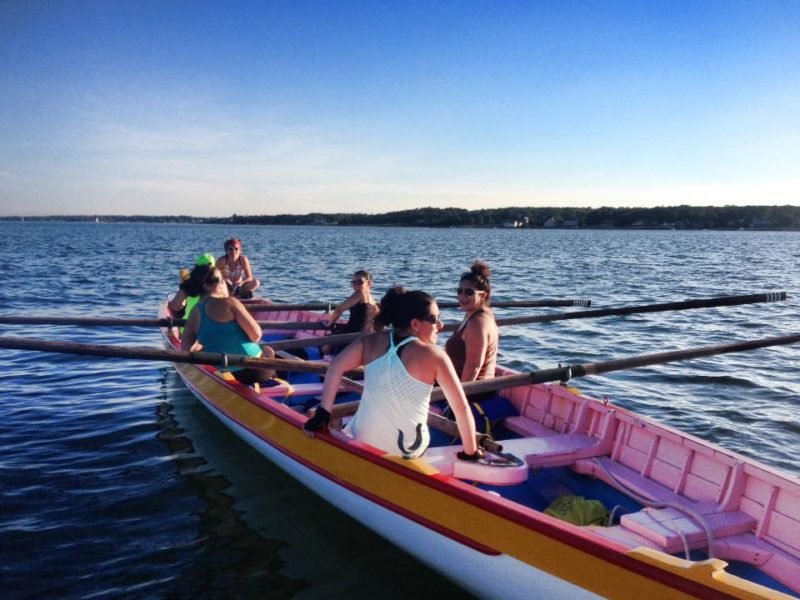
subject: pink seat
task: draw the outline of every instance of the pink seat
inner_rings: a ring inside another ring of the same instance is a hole
[[[620,520],[621,525],[659,545],[661,550],[670,553],[680,552],[684,547],[684,539],[690,548],[707,546],[708,534],[705,527],[690,515],[674,508],[645,508],[640,511],[622,516]],[[739,511],[729,511],[725,512],[709,512],[705,514],[700,513],[705,526],[709,529],[713,540],[722,537],[750,531],[758,524],[756,519]]]

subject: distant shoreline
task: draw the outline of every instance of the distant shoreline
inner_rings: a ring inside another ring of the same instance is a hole
[[[0,217],[0,221],[46,221],[116,223],[122,222],[239,225],[288,225],[351,226],[461,228],[632,230],[717,230],[800,231],[800,206],[745,206],[695,207],[682,205],[669,207],[639,208],[590,208],[516,207],[475,210],[448,208],[424,208],[377,214],[349,213],[327,214],[323,213],[267,215],[233,215],[229,217],[194,217],[185,215],[165,216],[127,215],[63,215],[33,216],[21,215]]]

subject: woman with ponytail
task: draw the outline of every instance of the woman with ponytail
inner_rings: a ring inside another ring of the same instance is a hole
[[[445,347],[447,353],[451,360],[462,383],[494,377],[495,373],[499,333],[493,313],[489,306],[491,293],[490,270],[486,262],[476,261],[468,272],[463,274],[456,292],[460,309],[464,311],[465,315],[459,327],[447,341]]]
[[[430,440],[427,422],[431,389],[436,382],[441,387],[455,417],[464,449],[458,456],[463,460],[476,460],[483,455],[476,443],[475,423],[452,363],[443,349],[435,344],[442,325],[437,304],[433,297],[422,291],[410,291],[396,285],[383,296],[376,321],[392,330],[363,335],[348,346],[332,361],[327,371],[320,406],[304,427],[307,431],[315,431],[328,424],[336,393],[344,373],[365,365],[364,389],[358,410],[344,431],[359,440],[392,454],[399,454],[406,458],[416,458],[426,450]]]

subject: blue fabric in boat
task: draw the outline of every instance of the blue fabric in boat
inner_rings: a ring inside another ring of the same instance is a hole
[[[480,400],[468,397],[469,405],[475,421],[477,431],[481,433],[486,433],[495,434],[494,429],[505,417],[518,416],[518,412],[510,400],[498,394],[495,394]],[[441,414],[451,419],[453,418],[452,412],[448,404],[444,401],[434,405],[441,407]]]
[[[292,336],[288,334],[276,333],[266,333],[262,335],[261,342],[265,343],[290,339]]]

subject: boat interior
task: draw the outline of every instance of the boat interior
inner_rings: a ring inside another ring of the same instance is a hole
[[[432,429],[432,443],[421,459],[440,473],[468,482],[489,493],[540,512],[562,496],[576,496],[601,502],[609,512],[605,524],[582,526],[585,530],[627,549],[648,548],[690,560],[725,559],[728,572],[790,595],[800,595],[800,481],[732,453],[581,393],[577,389],[561,384],[538,384],[503,390],[474,410],[477,423],[504,447],[501,454],[517,456],[517,461],[487,460],[479,464],[457,460],[456,453],[462,448],[450,434]],[[322,388],[321,376],[307,373],[283,373],[287,385],[262,389],[260,394],[304,413],[317,404]],[[331,424],[335,431],[355,409],[359,394],[342,387],[336,401],[346,407]],[[320,331],[269,331],[265,341],[319,335]],[[295,312],[284,314],[264,313],[271,320],[314,320],[318,315]],[[321,359],[315,347],[299,351],[302,358]]]

